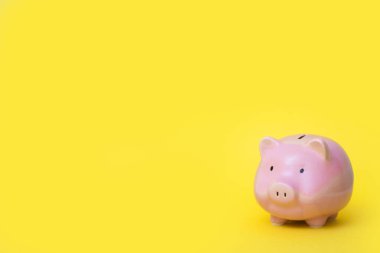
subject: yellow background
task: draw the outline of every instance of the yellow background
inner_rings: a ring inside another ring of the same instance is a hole
[[[379,117],[380,4],[376,1],[196,1],[0,0],[0,253],[154,252],[380,252],[380,218],[379,155],[380,122]],[[253,196],[253,179],[259,159],[258,143],[263,136],[270,135],[278,138],[295,133],[315,133],[333,138],[343,146],[351,158],[355,174],[355,187],[352,200],[336,221],[321,229],[311,229],[301,224],[279,227],[271,226],[267,213],[260,209]]]

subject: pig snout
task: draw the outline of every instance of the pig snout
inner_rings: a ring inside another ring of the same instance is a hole
[[[282,204],[286,204],[292,202],[295,198],[295,193],[294,189],[290,186],[286,184],[282,183],[274,183],[269,189],[269,196],[275,203]]]

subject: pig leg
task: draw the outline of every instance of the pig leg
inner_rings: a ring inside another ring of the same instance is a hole
[[[338,215],[338,213],[336,213],[332,215],[329,217],[329,220],[333,221],[334,220],[335,220]]]
[[[284,219],[271,215],[270,220],[273,225],[283,225],[286,221],[286,219]]]
[[[321,216],[323,217],[319,217],[306,220],[306,222],[310,227],[315,228],[321,227],[324,226],[328,218],[328,216]]]

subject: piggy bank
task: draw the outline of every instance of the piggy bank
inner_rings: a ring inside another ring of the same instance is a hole
[[[271,216],[270,221],[275,225],[281,225],[288,221],[295,220],[304,220],[311,227],[322,227],[328,219],[334,219],[340,210],[346,206],[350,199],[353,188],[353,173],[349,158],[341,146],[332,140],[321,136],[300,134],[287,137],[277,140],[268,136],[262,139],[260,145],[261,161],[256,174],[254,190],[257,201]]]

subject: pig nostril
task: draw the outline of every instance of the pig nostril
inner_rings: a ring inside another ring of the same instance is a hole
[[[279,196],[279,192],[276,192],[276,195]]]
[[[284,197],[286,197],[286,193],[284,193]]]

